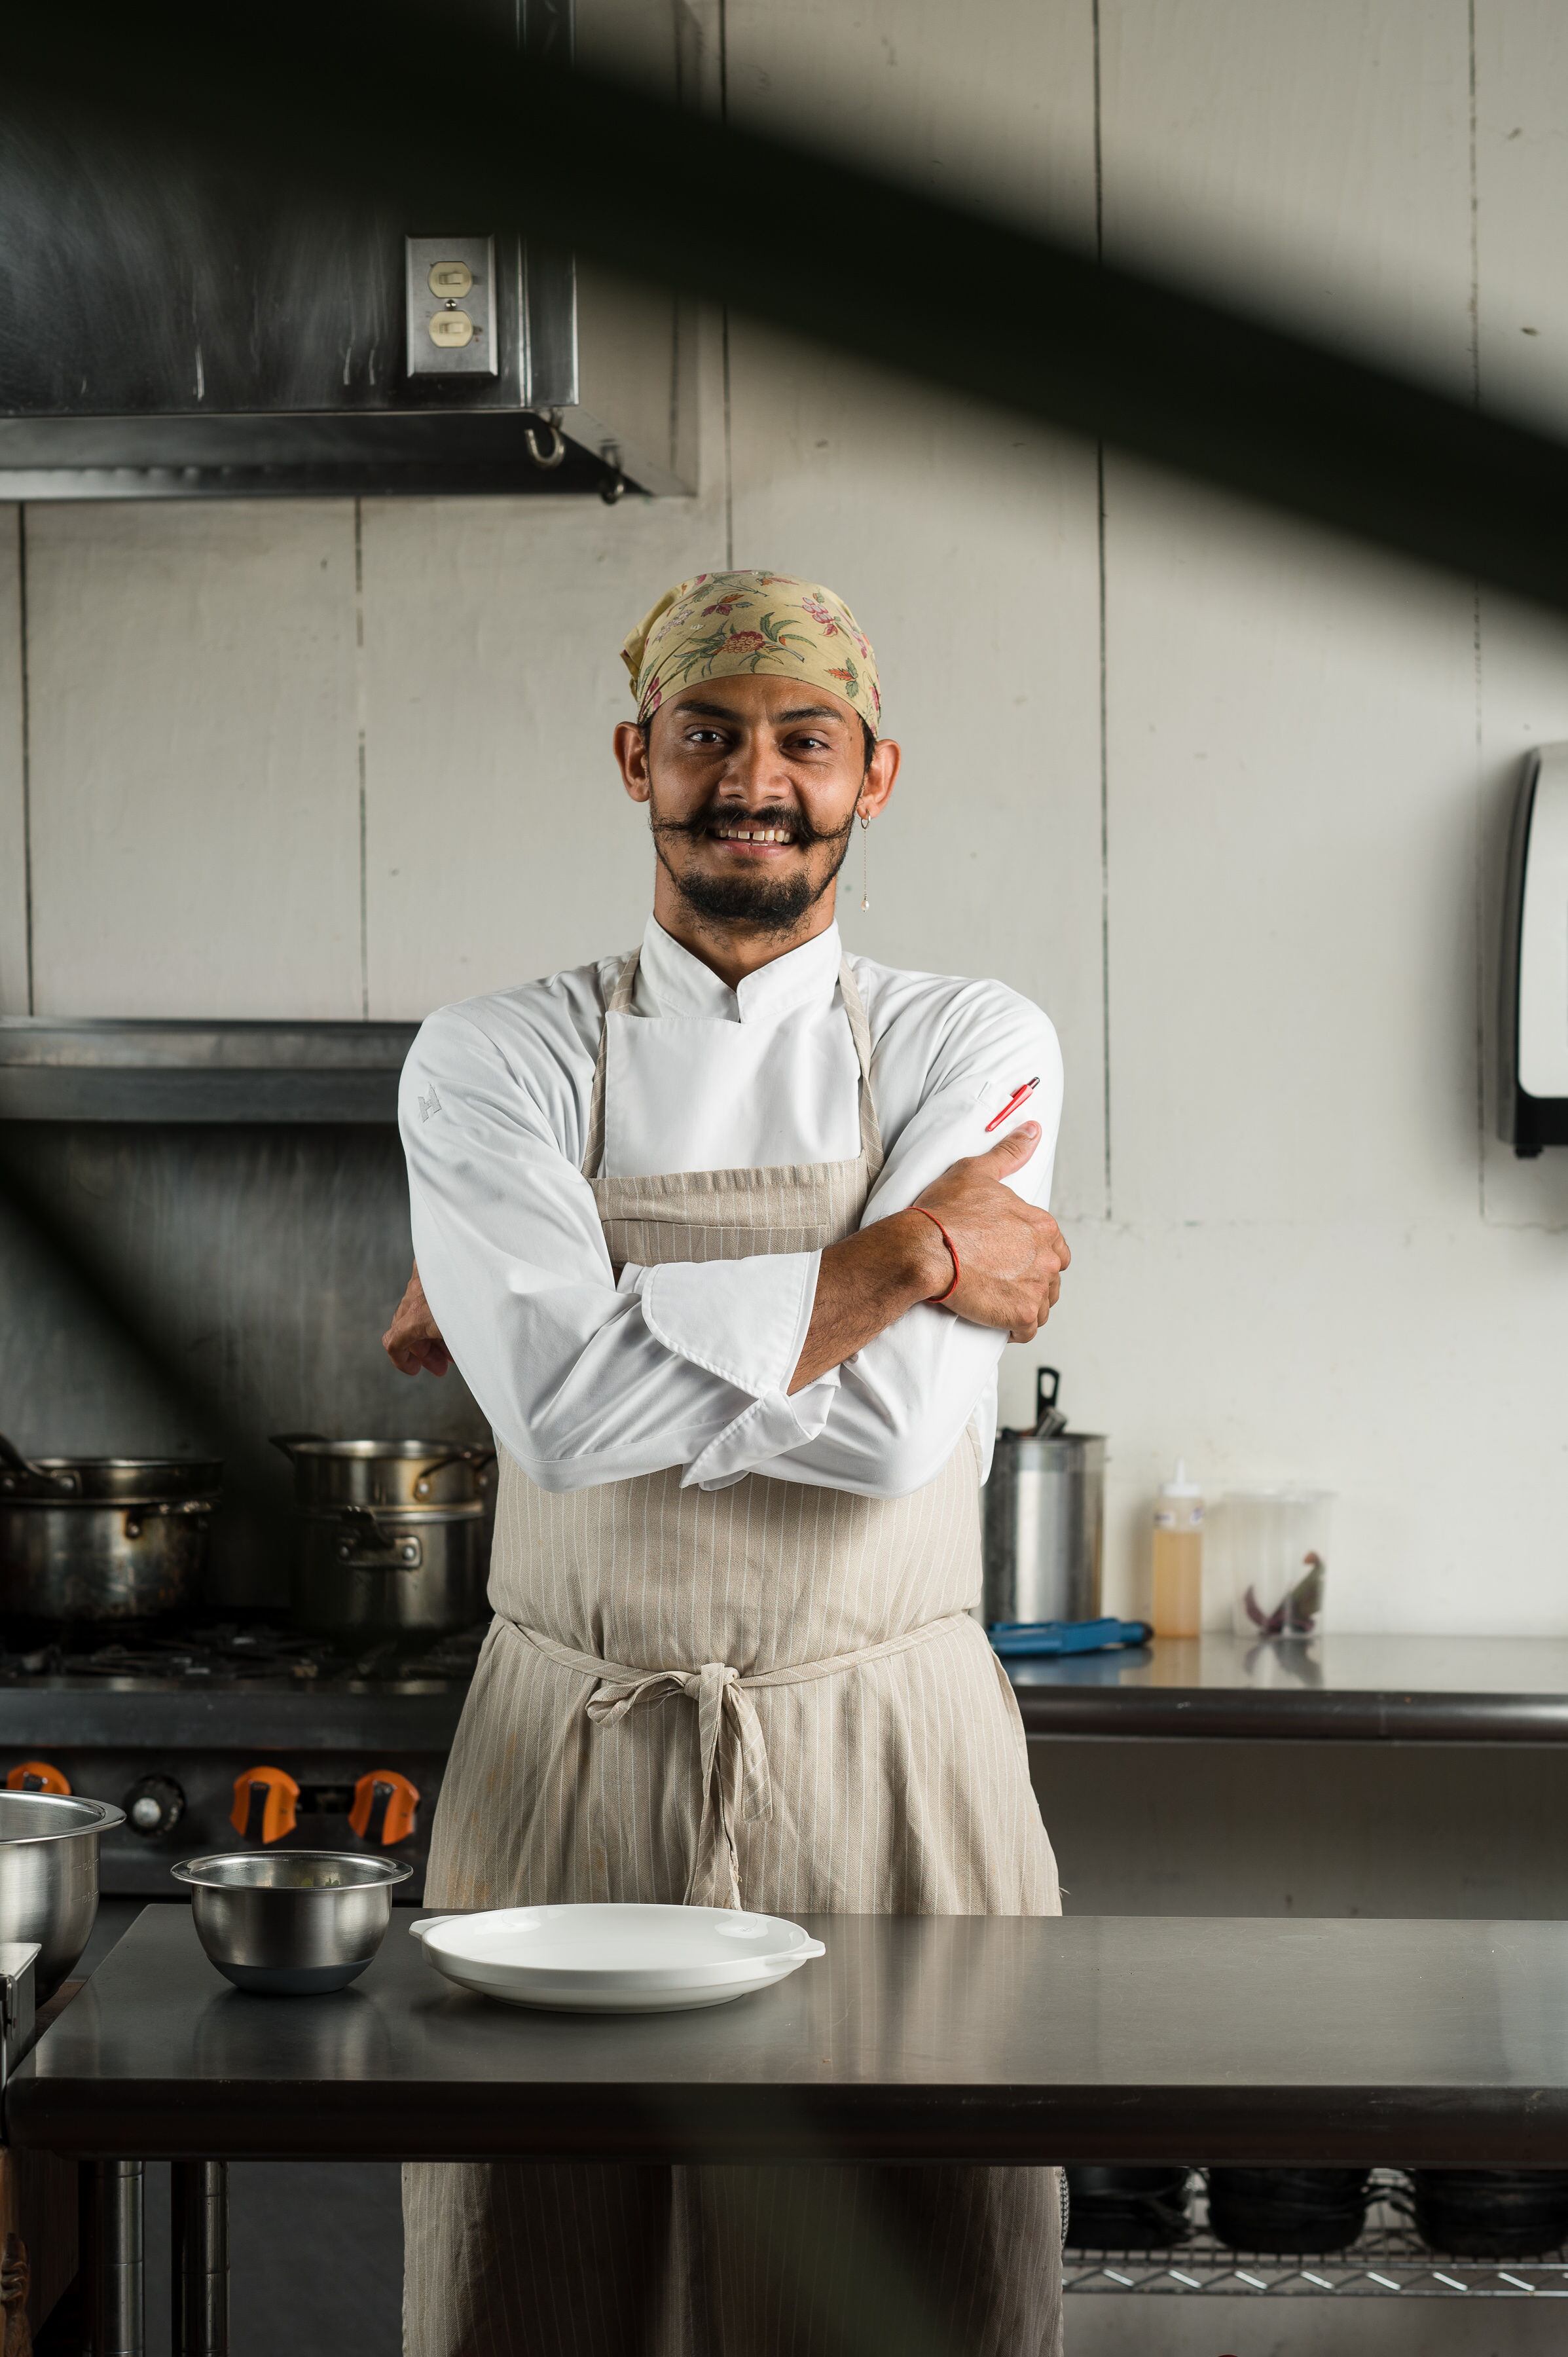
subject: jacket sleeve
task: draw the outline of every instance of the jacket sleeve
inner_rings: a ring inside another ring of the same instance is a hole
[[[839,1369],[819,1429],[778,1451],[764,1469],[774,1478],[884,1497],[908,1494],[940,1471],[991,1385],[1007,1337],[934,1306],[918,1305]],[[1062,1063],[1055,1029],[1039,1008],[996,983],[963,985],[920,1103],[892,1145],[862,1225],[902,1210],[957,1160],[983,1152],[1026,1118],[1039,1122],[1042,1136],[1032,1158],[1007,1184],[1037,1206],[1047,1204],[1062,1100]],[[694,1462],[693,1479],[716,1487],[757,1463],[740,1426],[717,1437]],[[1008,1123],[988,1134],[986,1126],[1023,1076],[1038,1076],[1038,1088]]]
[[[737,1474],[820,1435],[837,1385],[825,1380],[789,1399],[787,1392],[810,1322],[820,1256],[814,1252],[626,1272],[617,1286],[589,1187],[552,1131],[531,1078],[465,1008],[446,1008],[422,1026],[403,1072],[399,1123],[407,1161],[414,1250],[430,1307],[455,1360],[499,1439],[542,1488],[564,1491],[680,1465],[689,1480],[703,1452],[726,1440]]]

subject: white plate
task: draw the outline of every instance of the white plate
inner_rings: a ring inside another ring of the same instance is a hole
[[[555,2009],[617,2012],[682,2009],[721,2004],[776,1983],[826,1950],[793,1921],[739,1910],[642,1904],[556,1904],[420,1919],[409,1927],[435,1967],[457,1985],[509,2003]]]

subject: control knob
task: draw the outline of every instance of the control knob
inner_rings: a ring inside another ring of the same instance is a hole
[[[128,1823],[134,1833],[150,1840],[170,1834],[180,1822],[186,1811],[186,1798],[180,1784],[166,1775],[151,1774],[139,1779],[124,1795],[123,1803]]]

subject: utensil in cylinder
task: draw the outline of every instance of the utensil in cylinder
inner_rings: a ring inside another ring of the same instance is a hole
[[[0,1445],[0,1614],[24,1621],[104,1623],[156,1618],[185,1608],[198,1597],[208,1550],[209,1524],[222,1489],[222,1466],[216,1461],[156,1458],[23,1457],[7,1442]]]
[[[102,1835],[124,1822],[124,1811],[110,1804],[74,1795],[0,1790],[0,1940],[38,1943],[34,1983],[38,2002],[48,1997],[66,1979],[86,1946],[95,1921],[99,1897],[99,1856]]]
[[[1056,1368],[1040,1368],[1036,1373],[1036,1419],[1032,1431],[999,1431],[991,1472],[983,1494],[983,1617],[985,1624],[1091,1620],[1101,1617],[1105,1444],[1103,1437],[1069,1431],[1058,1401],[1060,1378]]]
[[[348,1853],[295,1850],[218,1855],[177,1864],[169,1871],[191,1889],[194,1927],[209,1961],[237,1987],[251,1994],[289,1996],[326,1994],[348,1986],[371,1962],[390,1924],[393,1888],[413,1873],[407,1862]]]

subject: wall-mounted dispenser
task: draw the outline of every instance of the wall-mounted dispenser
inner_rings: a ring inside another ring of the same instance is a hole
[[[1509,850],[1502,950],[1498,1107],[1499,1135],[1521,1157],[1536,1156],[1543,1146],[1568,1145],[1568,742],[1537,748],[1527,757],[1516,801]]]

